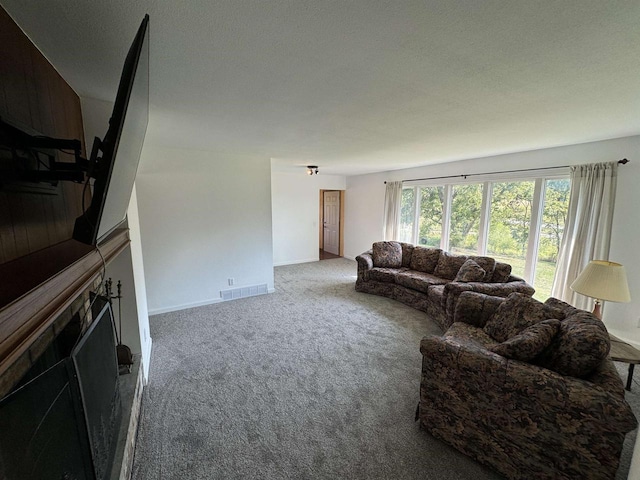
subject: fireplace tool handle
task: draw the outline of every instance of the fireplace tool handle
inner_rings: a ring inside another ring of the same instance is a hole
[[[122,345],[122,324],[121,303],[121,282],[122,281],[118,280],[117,286],[117,290],[118,308],[119,332],[118,343],[118,345]]]
[[[121,307],[122,291],[122,285],[119,279],[117,283],[117,295],[113,295],[112,284],[112,279],[110,278],[105,282],[106,296],[113,309],[113,299],[118,299],[118,328],[116,328],[115,321],[113,317],[113,325],[116,335],[117,344],[116,347],[116,351],[118,364],[121,368],[120,373],[124,373],[121,369],[124,368],[126,373],[130,373],[133,362],[133,356],[130,348],[126,345],[122,344],[122,311]]]

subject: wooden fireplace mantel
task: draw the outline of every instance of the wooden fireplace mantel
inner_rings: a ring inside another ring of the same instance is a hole
[[[115,230],[99,247],[100,253],[96,248],[84,245],[73,240],[68,240],[15,261],[0,266],[0,280],[6,283],[2,287],[0,317],[0,377],[19,359],[28,351],[30,347],[52,324],[102,273],[104,262],[108,263],[124,250],[130,242],[128,228]],[[7,279],[13,280],[32,287],[28,293],[15,299],[11,298],[13,286],[8,284]]]

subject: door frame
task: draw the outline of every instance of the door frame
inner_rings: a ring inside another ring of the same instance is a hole
[[[345,200],[345,190],[331,189],[320,189],[319,192],[319,249],[324,251],[324,231],[323,227],[324,223],[324,192],[339,192],[339,200],[340,204],[339,213],[340,217],[339,222],[339,255],[344,257],[344,222]]]

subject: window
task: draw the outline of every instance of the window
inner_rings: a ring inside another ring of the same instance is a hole
[[[479,237],[480,217],[482,206],[482,198],[483,184],[469,184],[467,185],[454,185],[452,191],[451,212],[449,234],[449,251],[456,253],[468,255],[472,255],[478,252],[479,242],[478,244]]]
[[[492,189],[489,232],[488,237],[487,253],[494,256],[497,260],[512,264],[512,273],[521,277],[525,277],[525,266],[530,229],[531,215],[533,205],[534,181],[521,181],[519,182],[502,182],[492,184]]]
[[[414,233],[413,235],[415,216],[415,205],[416,189],[412,188],[403,188],[401,199],[401,208],[399,236],[400,241],[409,243],[413,243]]]
[[[538,252],[533,285],[536,290],[535,297],[547,299],[551,294],[551,290],[564,229],[569,204],[570,184],[570,179],[545,180],[543,212],[538,245]]]
[[[439,247],[441,242],[442,232],[443,207],[444,197],[444,187],[423,187],[419,189],[420,193],[419,226],[418,244],[431,247]]]
[[[448,251],[467,255],[486,254],[511,265],[513,274],[522,277],[536,288],[535,299],[544,300],[550,295],[569,202],[570,182],[568,178],[558,177],[511,179],[442,185],[418,185],[404,188],[402,196],[400,240],[418,245],[441,248]]]

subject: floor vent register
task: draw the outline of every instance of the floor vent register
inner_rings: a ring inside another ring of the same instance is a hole
[[[259,295],[266,294],[268,293],[267,284],[259,284],[261,285],[256,285],[234,288],[226,290],[221,290],[220,293],[222,300],[231,300],[248,297]]]

